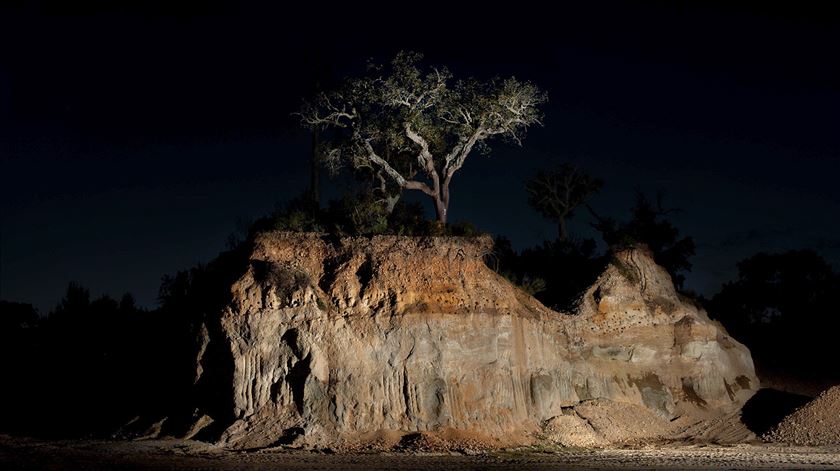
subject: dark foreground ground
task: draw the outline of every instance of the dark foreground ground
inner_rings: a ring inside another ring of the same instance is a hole
[[[474,469],[513,470],[533,469],[558,470],[609,469],[680,469],[685,470],[718,469],[840,469],[840,447],[803,448],[760,445],[716,446],[671,446],[639,449],[579,450],[560,449],[548,451],[535,449],[503,451],[472,455],[454,454],[336,454],[280,450],[265,450],[257,452],[234,452],[201,442],[172,440],[124,441],[83,440],[79,441],[47,441],[12,437],[0,435],[0,470],[27,469],[50,470],[99,469],[262,470],[336,470],[355,469],[378,470]]]

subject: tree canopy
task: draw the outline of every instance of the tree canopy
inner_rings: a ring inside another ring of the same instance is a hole
[[[387,67],[370,63],[367,75],[347,79],[335,90],[318,93],[313,100],[305,102],[299,113],[303,125],[317,130],[330,131],[322,151],[322,159],[329,169],[335,170],[344,165],[369,169],[383,182],[395,184],[399,189],[419,190],[433,199],[438,221],[446,223],[449,204],[451,180],[473,152],[485,153],[490,151],[488,140],[497,137],[520,146],[528,128],[541,123],[542,117],[539,107],[547,101],[547,94],[531,83],[520,81],[513,77],[504,79],[498,78],[482,81],[471,78],[455,80],[446,67],[421,68],[422,55],[414,52],[399,52]]]

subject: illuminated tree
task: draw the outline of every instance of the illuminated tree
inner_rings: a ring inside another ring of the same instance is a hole
[[[528,127],[542,122],[539,106],[547,101],[547,95],[533,84],[512,78],[481,81],[473,79],[455,80],[447,68],[435,67],[425,70],[418,65],[422,57],[419,53],[401,52],[386,66],[371,65],[366,75],[345,80],[343,86],[331,92],[323,92],[304,104],[299,114],[304,126],[331,132],[328,141],[323,143],[322,160],[332,171],[347,163],[358,169],[367,168],[382,182],[381,189],[390,183],[400,190],[419,190],[433,199],[438,222],[446,223],[450,197],[450,184],[454,174],[462,168],[469,154],[489,152],[488,141],[495,136],[520,145]]]

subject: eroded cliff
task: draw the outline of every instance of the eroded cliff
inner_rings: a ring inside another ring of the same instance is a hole
[[[490,238],[411,238],[390,236],[332,239],[313,234],[270,233],[257,238],[247,271],[232,285],[232,301],[205,332],[203,352],[224,352],[199,358],[199,375],[216,374],[216,408],[226,409],[221,441],[229,446],[251,448],[298,440],[311,444],[355,443],[419,432],[476,437],[502,445],[547,440],[565,444],[599,444],[674,433],[701,420],[733,413],[759,387],[748,351],[692,303],[677,294],[667,273],[642,250],[621,252],[582,298],[577,313],[560,313],[548,309],[488,268],[481,259],[493,248]],[[630,430],[617,431],[619,417],[629,417]]]

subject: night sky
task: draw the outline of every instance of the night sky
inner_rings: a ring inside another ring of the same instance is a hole
[[[489,10],[479,5],[454,11],[455,2],[333,7],[314,1],[309,9],[203,3],[172,8],[165,4],[105,2],[81,6],[76,2],[32,2],[0,8],[0,206],[0,298],[34,304],[44,313],[55,305],[69,281],[81,282],[95,294],[133,292],[143,306],[154,307],[161,276],[213,258],[240,220],[257,217],[303,190],[308,182],[309,136],[290,115],[318,83],[328,87],[344,75],[358,73],[370,56],[384,63],[402,48],[424,52],[428,63],[448,65],[457,76],[514,76],[535,82],[550,94],[544,127],[531,130],[521,149],[497,144],[489,157],[473,155],[453,181],[450,220],[470,220],[487,232],[507,235],[519,249],[556,236],[555,226],[527,207],[523,181],[537,169],[563,160],[574,162],[607,183],[591,205],[606,214],[624,218],[633,202],[634,189],[664,192],[667,205],[683,209],[673,217],[682,234],[694,236],[698,251],[685,287],[710,295],[735,274],[735,262],[757,252],[811,247],[840,268],[840,17],[832,12],[788,2],[789,9],[702,3],[596,3],[550,11],[515,2]],[[581,236],[593,236],[584,213],[571,226]]]

